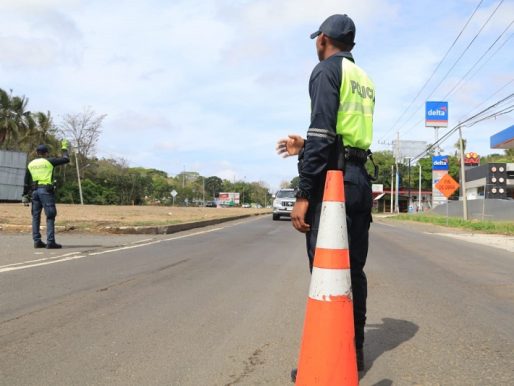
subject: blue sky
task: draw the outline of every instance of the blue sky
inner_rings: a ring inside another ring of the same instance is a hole
[[[296,175],[296,160],[278,158],[274,150],[276,140],[290,133],[305,134],[309,124],[309,101],[307,85],[310,73],[317,62],[314,44],[308,37],[328,15],[347,12],[357,24],[356,46],[353,51],[357,63],[366,69],[375,82],[377,99],[373,150],[389,149],[399,130],[401,139],[434,142],[434,130],[424,127],[424,101],[430,95],[431,100],[441,100],[480,57],[479,71],[449,96],[450,126],[498,100],[514,92],[514,30],[512,26],[484,57],[486,50],[514,19],[514,1],[506,0],[438,89],[434,89],[500,2],[484,0],[476,14],[430,83],[399,122],[395,123],[431,74],[479,2],[475,0],[420,1],[364,0],[360,1],[332,0],[231,0],[182,1],[16,0],[0,0],[2,27],[0,34],[0,87],[28,97],[30,111],[51,111],[58,124],[63,114],[81,112],[87,105],[99,114],[107,114],[97,152],[100,157],[124,158],[130,165],[161,169],[173,176],[185,170],[234,180],[265,181],[272,190]],[[464,130],[469,150],[484,154],[495,152],[489,148],[489,136],[513,124],[512,113]],[[457,138],[453,137],[441,146],[450,153]]]

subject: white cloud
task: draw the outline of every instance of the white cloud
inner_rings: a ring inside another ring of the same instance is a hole
[[[437,23],[433,23],[434,16],[425,11],[433,4],[427,0],[416,2],[401,1],[299,0],[238,0],[167,1],[35,0],[0,2],[3,26],[0,36],[2,87],[29,98],[31,110],[51,111],[55,117],[91,106],[98,113],[107,115],[99,145],[100,155],[128,159],[133,166],[154,167],[174,174],[197,166],[199,173],[229,178],[247,176],[247,180],[266,180],[276,187],[283,180],[289,180],[297,173],[295,160],[281,160],[274,152],[275,140],[289,133],[305,134],[309,121],[308,77],[317,60],[313,43],[308,36],[332,13],[347,13],[355,20],[357,27],[356,59],[371,75],[377,85],[376,138],[387,131],[423,84],[475,6],[475,1],[442,3]],[[454,116],[467,109],[470,103],[478,103],[512,77],[513,59],[508,44],[476,78],[466,84],[451,102]],[[480,43],[486,44],[505,27],[512,4],[505,3],[491,24],[491,29]],[[404,134],[419,137],[432,138],[432,132],[421,127]],[[466,69],[457,67],[447,81],[452,85]],[[478,44],[464,64],[469,64],[484,47]],[[466,43],[473,31],[472,27],[462,42]],[[481,11],[482,20],[491,8]],[[500,80],[493,74],[503,74]]]

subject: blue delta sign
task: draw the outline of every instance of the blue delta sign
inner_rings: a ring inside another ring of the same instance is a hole
[[[432,156],[432,170],[449,170],[449,160],[448,156]]]
[[[448,127],[448,102],[436,101],[426,101],[425,120],[425,127]]]

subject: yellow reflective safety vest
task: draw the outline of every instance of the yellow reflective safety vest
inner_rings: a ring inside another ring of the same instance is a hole
[[[337,118],[336,133],[342,135],[345,147],[353,147],[365,150],[369,149],[372,141],[373,123],[373,116],[375,101],[375,88],[372,81],[363,70],[350,60],[343,58],[342,63],[343,71],[340,92],[340,103]]]
[[[28,165],[28,169],[34,182],[38,182],[39,185],[52,185],[52,178],[54,167],[47,159],[43,158],[38,158],[31,161]]]

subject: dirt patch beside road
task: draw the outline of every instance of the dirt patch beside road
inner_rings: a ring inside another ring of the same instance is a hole
[[[88,231],[101,231],[107,227],[130,227],[159,226],[179,224],[210,220],[271,213],[271,209],[235,208],[209,208],[187,207],[139,206],[120,206],[80,205],[58,204],[57,209],[58,213],[56,224],[60,229]],[[31,217],[30,207],[25,207],[20,204],[9,204],[1,203],[0,208],[0,231],[30,231]],[[46,222],[43,214],[42,225]]]

